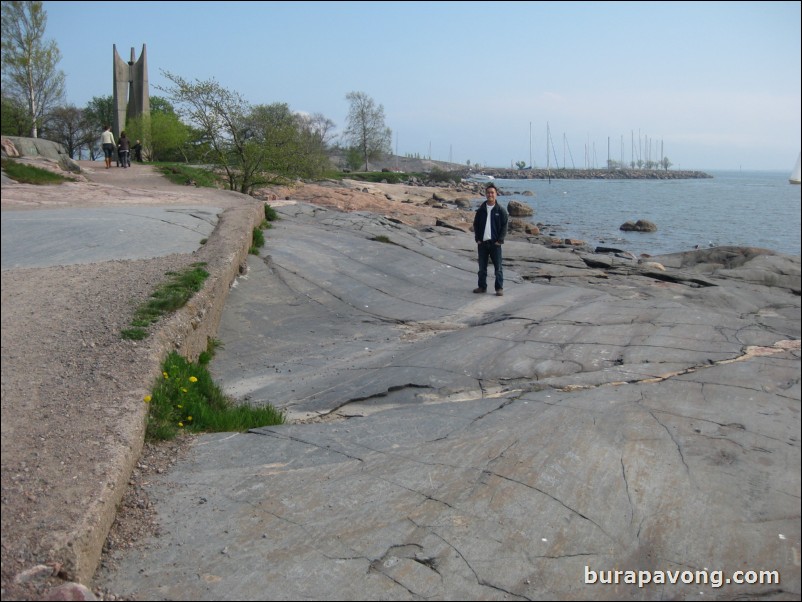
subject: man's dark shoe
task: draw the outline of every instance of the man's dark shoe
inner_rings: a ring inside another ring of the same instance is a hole
[[[496,296],[503,296],[503,289],[496,289]]]
[[[472,291],[475,293],[485,293],[487,289],[479,287],[475,289]]]

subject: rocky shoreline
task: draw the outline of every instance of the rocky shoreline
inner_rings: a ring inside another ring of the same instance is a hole
[[[265,188],[254,192],[254,196],[267,202],[277,199],[293,199],[343,211],[372,211],[399,223],[419,229],[437,227],[466,232],[471,232],[474,211],[484,199],[484,189],[487,183],[464,180],[460,183],[444,182],[428,185],[413,178],[405,184],[375,183],[345,179],[341,181],[332,180],[298,183],[291,186]],[[508,207],[510,217],[508,239],[527,242],[553,249],[570,249],[586,252],[618,253],[633,259],[638,259],[623,249],[594,246],[584,240],[558,236],[559,226],[530,219],[534,212],[527,204],[515,200],[503,201]],[[511,194],[500,185],[499,194],[502,198]]]

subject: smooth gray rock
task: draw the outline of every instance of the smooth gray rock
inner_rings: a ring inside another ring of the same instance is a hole
[[[79,164],[69,157],[65,148],[62,144],[45,139],[8,136],[3,136],[2,152],[3,156],[16,157],[16,156],[29,157],[41,157],[56,162],[63,170],[75,173],[80,173],[81,171]],[[14,146],[9,146],[9,143]]]
[[[705,274],[705,285],[669,267],[670,279],[615,261],[590,269],[579,254],[520,243],[505,244],[505,297],[472,294],[477,277],[473,235],[444,230],[423,234],[372,215],[335,213],[300,204],[281,208],[283,219],[267,232],[267,245],[230,294],[219,336],[224,344],[211,368],[227,392],[252,403],[271,403],[301,422],[251,431],[200,436],[187,459],[150,486],[163,534],[117,558],[120,569],[97,576],[108,590],[138,599],[329,599],[798,599],[800,592],[800,297],[784,287],[767,287],[758,279]],[[738,584],[724,581],[746,570],[778,571],[780,584]],[[612,570],[650,571],[651,583],[602,584]]]

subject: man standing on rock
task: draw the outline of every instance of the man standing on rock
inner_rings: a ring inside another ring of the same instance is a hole
[[[473,293],[485,293],[487,289],[487,274],[488,260],[492,261],[495,272],[495,290],[497,296],[503,296],[502,245],[508,230],[508,211],[497,202],[498,189],[493,182],[486,186],[486,200],[476,212],[473,224],[475,239],[478,246],[478,260],[479,264],[478,279],[478,288],[474,289]]]

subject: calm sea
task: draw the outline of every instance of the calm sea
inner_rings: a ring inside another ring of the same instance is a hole
[[[638,254],[657,255],[691,250],[696,246],[749,246],[765,248],[789,255],[800,256],[800,186],[788,184],[788,172],[711,171],[712,179],[671,180],[496,180],[498,187],[514,195],[501,197],[503,202],[514,199],[529,203],[535,210],[533,222],[546,224],[543,233],[565,238],[579,238],[594,246],[611,246]],[[619,230],[621,223],[646,219],[656,224],[658,230],[653,233],[624,232]],[[526,190],[534,191],[535,197],[519,195]]]

